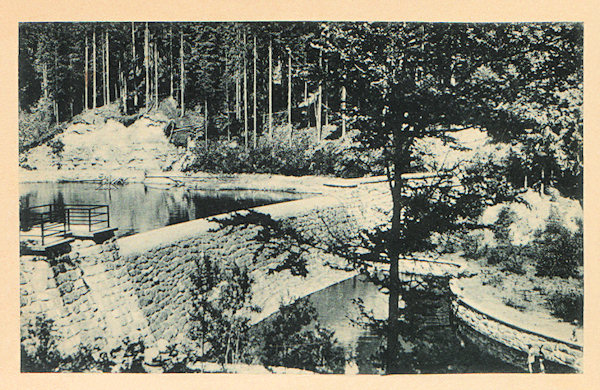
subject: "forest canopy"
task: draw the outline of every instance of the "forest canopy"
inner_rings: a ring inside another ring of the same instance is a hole
[[[511,160],[517,167],[512,179],[554,185],[568,196],[582,199],[583,101],[583,25],[574,23],[526,23],[516,24],[312,22],[100,22],[96,23],[21,23],[19,27],[19,107],[23,114],[34,112],[40,128],[67,121],[86,108],[100,107],[108,102],[118,102],[125,113],[137,112],[171,96],[176,99],[182,114],[187,110],[207,111],[210,138],[220,138],[230,131],[241,137],[241,127],[251,127],[260,135],[271,132],[273,126],[316,126],[321,137],[323,124],[334,124],[342,131],[357,129],[368,146],[381,147],[382,138],[373,136],[387,127],[399,125],[389,118],[407,118],[412,125],[421,128],[426,135],[437,131],[475,126],[485,130],[496,139],[517,145]]]

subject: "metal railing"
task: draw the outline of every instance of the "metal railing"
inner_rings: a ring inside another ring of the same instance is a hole
[[[66,238],[71,231],[73,226],[82,226],[87,227],[87,231],[91,233],[95,231],[110,227],[110,211],[108,205],[66,205],[48,204],[28,208],[26,212],[22,215],[21,228],[21,237],[39,239],[43,247],[53,239],[59,237]]]
[[[71,227],[75,225],[82,226],[87,226],[89,233],[103,228],[108,228],[110,225],[109,205],[65,205],[65,218],[68,230],[71,230]]]
[[[58,237],[65,237],[68,231],[67,227],[68,223],[65,217],[65,208],[58,205],[49,204],[47,205],[43,205],[31,207],[28,209],[26,225],[28,231],[30,232],[39,226],[39,234],[35,233],[26,234],[22,232],[21,236],[41,239],[41,244],[44,245],[53,238]]]

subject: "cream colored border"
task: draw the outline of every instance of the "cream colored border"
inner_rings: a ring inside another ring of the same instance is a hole
[[[594,180],[599,171],[598,94],[600,89],[598,40],[599,34],[598,2],[593,0],[547,1],[510,0],[504,1],[361,0],[351,1],[307,0],[262,0],[180,1],[134,0],[116,1],[60,0],[10,1],[4,0],[0,9],[0,118],[1,126],[0,158],[3,168],[0,177],[0,213],[1,217],[0,252],[0,388],[12,389],[151,388],[285,388],[458,388],[498,389],[515,388],[572,389],[595,388],[600,386],[598,350],[598,293],[598,227],[600,188]],[[585,30],[585,290],[585,315],[586,319],[584,375],[518,375],[510,374],[397,376],[393,377],[351,376],[236,375],[67,374],[19,374],[19,299],[18,244],[17,108],[18,100],[17,67],[17,26],[19,21],[94,21],[98,20],[214,20],[327,20],[436,21],[583,21]]]

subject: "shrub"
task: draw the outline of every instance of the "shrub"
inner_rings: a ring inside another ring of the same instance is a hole
[[[57,348],[57,340],[58,336],[54,326],[54,321],[43,316],[37,316],[35,320],[28,322],[21,331],[21,372],[49,372],[58,371],[62,358]]]
[[[525,275],[526,271],[523,267],[523,263],[517,260],[513,260],[515,261],[508,261],[503,263],[501,267],[502,272],[503,271],[508,272],[518,275]]]
[[[582,292],[572,291],[566,292],[555,292],[547,299],[547,304],[553,315],[568,322],[572,322],[576,320],[583,325],[583,296]]]
[[[515,257],[517,253],[517,248],[509,244],[503,244],[496,247],[491,248],[487,250],[487,260],[488,264],[493,265],[503,263],[511,262],[515,261]]]
[[[536,274],[539,276],[558,276],[563,278],[574,277],[580,277],[578,267],[583,264],[583,237],[581,227],[577,232],[573,233],[559,223],[550,221],[542,232],[538,234],[534,242],[534,255],[536,258]]]
[[[478,235],[470,234],[465,234],[462,239],[461,244],[461,248],[465,257],[471,259],[477,259],[481,257],[480,239]]]
[[[507,306],[512,307],[520,311],[524,311],[526,308],[525,306],[519,303],[511,298],[503,298],[503,301]]]
[[[58,131],[54,125],[52,102],[48,99],[41,98],[36,105],[31,108],[29,112],[23,110],[19,110],[19,152],[22,152],[32,147],[39,145],[54,135]]]
[[[48,145],[51,149],[52,153],[57,156],[60,156],[62,152],[64,149],[65,144],[64,143],[61,139],[57,138],[56,138],[49,141],[48,140]]]
[[[303,369],[325,373],[343,373],[345,364],[345,352],[333,336],[333,332],[319,326],[316,320],[317,314],[315,309],[307,299],[302,299],[288,305],[281,305],[279,311],[271,318],[264,321],[256,332],[257,353],[262,364],[266,366],[282,366]]]
[[[504,241],[502,244],[491,248],[485,247],[485,249],[479,252],[479,255],[485,256],[489,265],[498,265],[501,271],[505,271],[519,275],[524,275],[526,271],[523,266],[525,261],[527,260],[527,257],[523,255],[523,248],[519,246],[515,246]]]
[[[523,275],[527,273],[523,266],[523,261],[524,259],[520,256],[511,256],[503,261],[502,262],[500,268],[503,272],[504,271],[519,275]]]
[[[311,144],[310,134],[306,132],[300,132],[294,137],[294,142],[290,145],[287,139],[276,138],[271,141],[262,138],[257,148],[246,151],[242,139],[236,139],[232,142],[210,140],[208,146],[201,142],[199,146],[194,149],[194,161],[183,169],[187,171],[219,173],[265,173],[301,176],[302,175],[334,175],[340,177],[359,177],[368,174],[379,174],[383,172],[380,162],[381,156],[376,152],[362,150],[349,140],[342,140],[324,141],[316,145]],[[171,140],[178,145],[182,140]]]
[[[503,206],[498,215],[493,230],[495,239],[500,243],[510,242],[510,226],[515,220],[515,212],[511,210],[509,206]]]
[[[497,287],[499,286],[503,283],[504,277],[500,274],[486,274],[482,280],[482,285],[489,285],[493,287]]]

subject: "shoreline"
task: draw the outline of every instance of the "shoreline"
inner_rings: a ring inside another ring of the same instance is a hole
[[[114,180],[122,179],[126,180],[126,184],[139,183],[162,186],[166,189],[179,186],[184,186],[191,189],[206,190],[225,190],[229,191],[242,190],[269,191],[311,194],[318,195],[339,193],[362,184],[369,184],[381,181],[383,177],[377,176],[354,178],[343,178],[328,176],[309,175],[305,176],[288,176],[279,174],[257,173],[246,173],[220,174],[201,172],[187,174],[179,171],[155,172],[147,172],[136,170],[121,170],[117,171],[103,170],[27,170],[20,168],[18,177],[19,184],[40,183],[58,183],[69,182],[74,183],[107,178]]]

